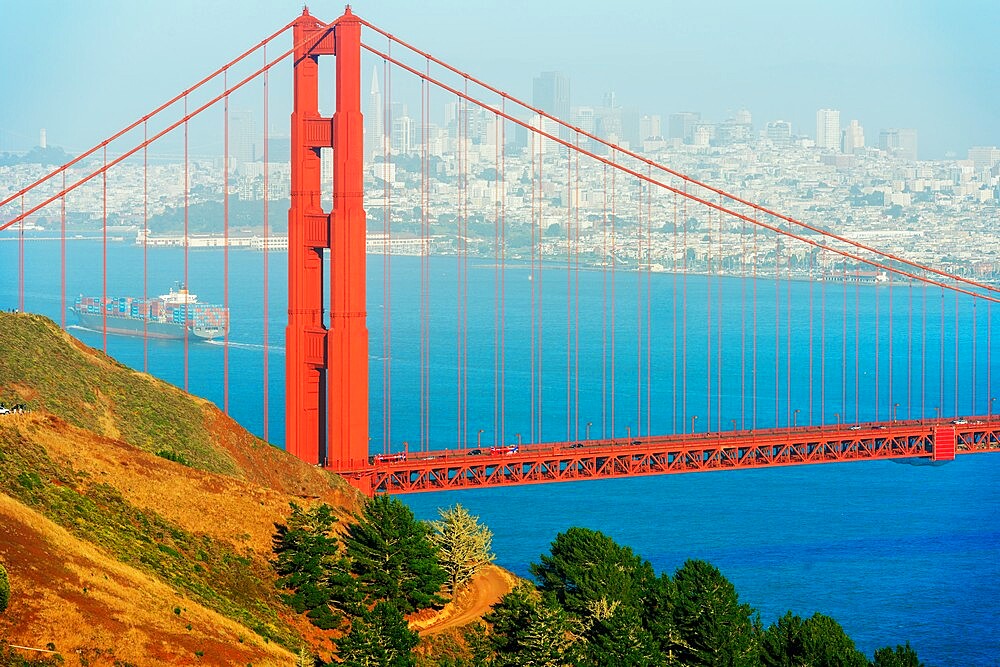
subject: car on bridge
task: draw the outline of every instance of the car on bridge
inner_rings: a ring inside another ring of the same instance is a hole
[[[370,457],[369,462],[374,464],[383,463],[401,462],[407,460],[407,452],[399,452],[401,453],[380,454]]]

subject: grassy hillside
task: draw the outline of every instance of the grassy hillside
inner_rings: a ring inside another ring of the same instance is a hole
[[[321,500],[348,512],[357,508],[361,497],[340,478],[302,462],[250,435],[209,403],[124,366],[76,341],[47,319],[34,315],[0,313],[0,401],[27,403],[30,414],[0,416],[0,558],[12,576],[11,608],[0,616],[0,640],[42,646],[51,641],[60,650],[150,664],[143,651],[177,664],[188,664],[199,650],[208,664],[288,664],[289,653],[275,648],[275,643],[295,651],[309,628],[283,605],[274,590],[270,557],[272,525],[285,519],[290,501]],[[222,646],[233,652],[220,660]],[[88,619],[83,608],[99,615]]]

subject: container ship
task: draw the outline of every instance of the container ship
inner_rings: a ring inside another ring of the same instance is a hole
[[[105,297],[79,296],[71,309],[78,318],[80,326],[99,331],[104,330],[105,324],[109,333],[171,339],[184,339],[186,331],[196,338],[208,340],[225,337],[229,329],[229,311],[222,306],[197,302],[197,297],[182,285],[166,294],[147,299],[128,297]]]

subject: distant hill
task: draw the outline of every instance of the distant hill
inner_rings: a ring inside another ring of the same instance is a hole
[[[69,336],[50,320],[36,315],[0,313],[0,402],[27,404],[30,413],[0,416],[0,561],[11,575],[11,606],[0,615],[0,641],[42,648],[51,643],[69,665],[244,664],[291,665],[304,637],[316,639],[314,629],[281,602],[274,590],[274,574],[270,565],[273,524],[285,520],[290,502],[326,501],[346,515],[360,506],[361,496],[341,478],[305,463],[249,434],[208,402],[123,365]]]
[[[0,154],[0,166],[11,166],[21,164],[35,164],[45,166],[59,166],[64,164],[74,157],[66,153],[61,147],[55,146],[48,146],[44,148],[37,146],[26,153],[18,155],[11,153],[6,153]]]

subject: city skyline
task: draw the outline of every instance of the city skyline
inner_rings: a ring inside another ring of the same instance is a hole
[[[777,119],[791,122],[793,134],[812,136],[817,109],[840,109],[843,126],[857,118],[873,144],[883,128],[914,128],[919,133],[921,159],[941,159],[949,152],[962,159],[970,147],[1000,144],[1000,85],[989,51],[988,31],[1000,16],[1000,8],[984,2],[967,3],[962,13],[921,5],[906,9],[847,3],[834,8],[775,3],[755,10],[719,1],[706,8],[667,7],[633,1],[615,8],[622,27],[610,30],[603,5],[557,2],[530,9],[526,2],[508,8],[489,5],[471,11],[451,1],[417,9],[399,1],[373,5],[355,4],[357,14],[529,102],[534,79],[546,71],[563,72],[572,84],[571,105],[599,105],[605,94],[615,92],[619,104],[665,119],[672,113],[695,110],[708,122],[721,122],[744,107],[751,112],[756,132]],[[0,150],[24,150],[38,143],[40,129],[47,129],[49,144],[79,152],[153,108],[290,20],[301,11],[300,3],[214,3],[209,7],[183,1],[166,13],[153,6],[106,0],[83,7],[51,1],[30,6],[8,5],[2,11],[7,23],[20,25],[0,47],[5,62],[19,63],[0,72],[0,88],[19,103],[0,108]],[[272,127],[283,128],[287,118],[281,91],[283,72],[274,72]],[[848,33],[818,28],[826,20],[853,16]],[[333,19],[342,9],[315,5],[310,10],[322,19]],[[551,30],[562,20],[568,30]]]

